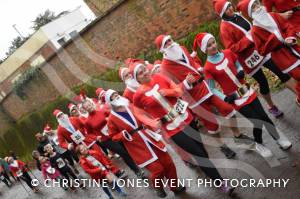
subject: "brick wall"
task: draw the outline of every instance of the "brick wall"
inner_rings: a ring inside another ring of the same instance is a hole
[[[96,16],[100,16],[101,15],[107,11],[117,3],[121,1],[119,0],[84,0],[84,1],[94,13]]]
[[[67,92],[69,88],[73,87],[78,84],[87,81],[90,77],[101,73],[108,67],[114,67],[116,63],[114,60],[122,60],[128,57],[137,55],[146,50],[154,46],[153,41],[158,34],[165,33],[172,34],[175,38],[179,38],[194,30],[202,23],[215,17],[210,4],[205,0],[129,0],[122,3],[103,17],[99,18],[88,27],[82,31],[78,38],[66,44],[63,49],[53,56],[49,58],[46,65],[42,67],[42,76],[33,80],[26,86],[25,91],[28,97],[23,101],[19,97],[12,93],[3,101],[2,106],[10,115],[16,119],[27,113],[37,109],[46,103]],[[45,47],[44,51],[51,50]]]

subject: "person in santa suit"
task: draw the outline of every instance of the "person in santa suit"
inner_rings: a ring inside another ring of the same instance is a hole
[[[188,108],[188,104],[186,101],[179,99],[183,94],[183,90],[171,80],[160,74],[151,75],[149,71],[144,64],[139,63],[135,63],[130,66],[130,71],[132,75],[141,85],[134,96],[133,105],[134,103],[134,110],[139,120],[154,131],[161,129],[164,134],[176,144],[194,157],[198,165],[207,176],[214,180],[223,181],[223,179],[214,165],[210,160],[207,152],[201,140],[196,123],[194,122],[192,113]],[[224,183],[222,182],[220,189],[226,193],[231,194],[233,190]]]
[[[68,107],[69,111],[69,115],[72,117],[77,117],[84,123],[86,120],[87,116],[86,114],[82,114],[79,110],[79,107],[72,103],[69,103],[67,107]]]
[[[268,13],[264,7],[256,0],[244,0],[239,2],[238,9],[246,16],[253,18],[253,26],[251,32],[255,45],[259,53],[264,56],[270,53],[273,61],[283,73],[287,73],[297,81],[296,89],[297,95],[296,102],[300,107],[300,47],[297,43],[297,38],[296,33],[289,23],[277,13]]]
[[[113,141],[121,141],[124,145],[133,159],[139,167],[145,168],[150,172],[150,176],[153,186],[156,190],[159,197],[167,197],[165,192],[161,180],[165,178],[169,180],[170,184],[172,180],[177,184],[176,180],[177,178],[176,168],[172,159],[168,153],[166,147],[162,141],[162,136],[156,132],[154,132],[149,129],[136,117],[133,106],[128,99],[119,95],[116,91],[110,89],[106,91],[105,98],[106,102],[110,104],[112,108],[108,121],[108,126],[110,137],[112,137]],[[170,189],[176,194],[185,191],[185,187],[170,186]],[[155,183],[155,179],[159,180],[159,184]]]
[[[101,150],[96,143],[99,138],[97,135],[90,133],[87,132],[84,124],[79,118],[75,117],[70,117],[66,114],[64,114],[61,110],[57,109],[55,110],[54,110],[53,114],[56,118],[58,122],[57,133],[58,142],[61,147],[68,150],[73,151],[78,144],[83,144],[87,146],[92,149],[101,151]]]
[[[96,110],[92,103],[87,100],[83,102],[83,106],[85,109],[89,114],[89,116],[86,121],[85,126],[88,132],[92,132],[94,134],[99,138],[97,143],[99,146],[103,146],[113,152],[119,154],[124,161],[128,166],[137,176],[142,178],[144,176],[144,172],[140,170],[133,160],[124,146],[121,142],[115,142],[109,137],[109,133],[107,123],[107,119],[108,115],[107,114],[103,109],[101,110]]]
[[[97,97],[96,109],[98,110],[103,109],[109,114],[110,110],[110,108],[105,102],[104,95],[105,97],[105,90],[103,88],[99,87],[98,87],[95,92]]]
[[[206,78],[213,92],[225,101],[233,105],[233,107],[253,123],[254,126],[253,131],[253,135],[256,143],[255,148],[263,157],[268,157],[272,156],[272,152],[267,148],[263,146],[262,129],[264,126],[272,137],[283,150],[288,150],[292,145],[290,141],[277,131],[274,124],[265,112],[255,92],[244,79],[244,72],[240,64],[236,55],[229,49],[219,51],[214,36],[208,33],[199,33],[198,37],[201,51],[207,55],[207,60],[204,69],[205,78]],[[223,94],[215,88],[214,83],[216,82],[219,84],[223,92]]]
[[[275,7],[275,11],[279,13],[281,17],[285,18],[293,27],[299,36],[300,36],[300,0],[262,0],[262,2],[266,8],[268,12],[273,12],[274,10]]]
[[[62,154],[63,158],[67,160],[68,160],[69,164],[74,168],[74,172],[78,174],[79,174],[79,171],[77,169],[75,165],[75,162],[79,162],[79,160],[77,156],[74,152],[75,151],[65,149],[60,146],[58,140],[57,131],[51,128],[49,124],[47,124],[44,128],[43,135],[47,137],[48,142],[52,145],[56,152]],[[43,148],[44,150],[44,147]]]
[[[123,93],[123,96],[127,98],[131,103],[134,95],[139,86],[139,84],[134,80],[130,74],[128,67],[120,67],[119,70],[119,76],[121,80],[125,83],[126,87]]]
[[[13,157],[6,157],[5,160],[9,165],[9,168],[12,173],[13,173],[14,177],[18,178],[24,181],[33,191],[35,193],[39,191],[39,189],[31,184],[32,180],[32,179],[28,173],[28,169],[26,165],[23,161],[17,159],[16,161]]]
[[[59,124],[57,130],[58,141],[60,146],[71,151],[75,151],[75,148],[79,145],[77,144],[82,144],[86,146],[90,149],[97,151],[105,156],[100,148],[97,144],[97,140],[100,140],[100,136],[99,136],[93,132],[85,130],[85,124],[82,123],[78,118],[74,117],[69,117],[61,111],[57,109],[53,112],[53,113],[55,117],[56,117]],[[123,175],[124,175],[124,171],[116,167],[115,171],[115,175],[119,177]],[[111,161],[108,158],[107,161]]]
[[[166,75],[177,83],[179,83],[185,92],[182,98],[189,103],[189,107],[195,115],[201,121],[208,131],[209,134],[214,136],[221,146],[220,148],[227,158],[233,158],[235,154],[224,142],[221,138],[219,132],[219,125],[215,115],[213,113],[212,109],[215,108],[220,112],[223,117],[229,119],[231,128],[234,134],[234,140],[236,144],[241,144],[249,146],[253,144],[253,141],[245,135],[239,132],[235,115],[235,111],[232,106],[220,99],[210,91],[206,81],[203,81],[203,75],[201,71],[202,67],[196,63],[190,55],[187,49],[172,40],[171,36],[167,35],[161,35],[156,38],[155,43],[160,52],[163,53],[163,60],[160,69],[162,74]]]
[[[267,103],[269,112],[276,118],[283,116],[283,112],[278,109],[275,105],[271,97],[268,83],[267,79],[262,70],[262,66],[264,66],[277,75],[282,82],[285,83],[288,88],[295,92],[295,84],[294,80],[290,78],[289,74],[284,74],[273,62],[271,58],[271,54],[266,55],[268,56],[263,56],[258,53],[256,49],[250,32],[251,30],[252,24],[245,18],[239,13],[235,12],[233,6],[229,1],[223,0],[214,0],[213,3],[215,12],[222,18],[220,26],[220,37],[223,44],[226,49],[229,49],[237,55],[240,62],[242,66],[244,71],[250,76],[254,78],[259,84],[260,92]],[[195,47],[197,50],[197,36],[194,43],[195,43],[194,49]]]
[[[157,60],[152,64],[148,64],[147,67],[150,72],[151,72],[151,76],[152,75],[156,74],[160,72],[160,67],[162,62],[160,61],[162,60]]]

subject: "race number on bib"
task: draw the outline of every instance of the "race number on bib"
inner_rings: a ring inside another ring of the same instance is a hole
[[[263,59],[264,57],[259,54],[255,49],[254,51],[245,61],[246,64],[248,68],[253,68],[257,66]]]
[[[178,99],[177,102],[174,107],[175,107],[176,112],[181,113],[181,114],[185,113],[188,106],[188,102],[184,101],[185,100]]]
[[[58,168],[63,168],[65,165],[65,163],[63,159],[61,158],[59,158],[56,160]]]
[[[16,172],[17,176],[18,177],[19,177],[23,175],[23,172],[20,170],[19,170]]]
[[[81,132],[77,130],[76,132],[71,135],[71,139],[77,144],[79,144],[84,141],[85,138],[84,135],[83,136]]]

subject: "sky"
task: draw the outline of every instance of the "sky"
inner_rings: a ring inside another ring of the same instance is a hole
[[[0,0],[0,23],[1,27],[0,40],[0,59],[4,58],[6,52],[7,52],[12,40],[18,36],[19,36],[15,29],[12,27],[16,23],[16,27],[24,37],[34,32],[31,28],[33,24],[32,22],[40,13],[44,13],[48,9],[56,14],[58,14],[63,11],[67,10],[71,11],[75,9],[80,6],[83,13],[88,19],[92,19],[94,15],[92,12],[83,0]]]

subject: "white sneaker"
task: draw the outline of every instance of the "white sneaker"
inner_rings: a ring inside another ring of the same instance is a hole
[[[262,157],[267,158],[272,157],[273,155],[271,151],[272,150],[270,150],[266,147],[261,144],[256,143],[255,148],[255,149]]]
[[[292,147],[292,144],[288,139],[284,138],[280,137],[282,138],[280,138],[277,140],[277,144],[279,145],[282,150],[287,150]]]

